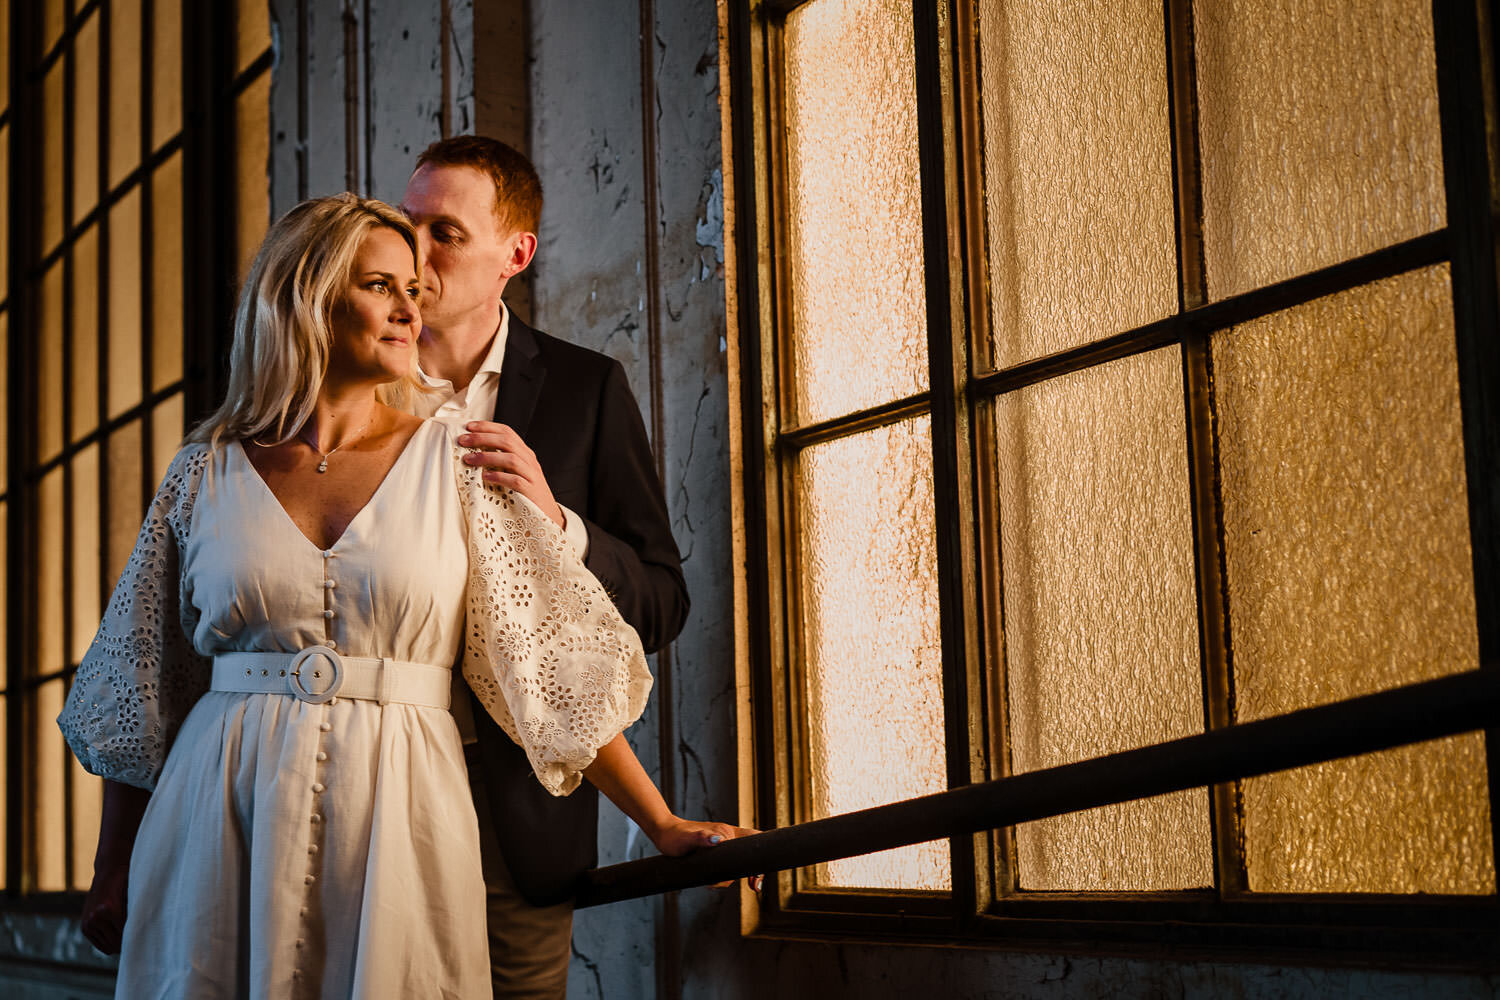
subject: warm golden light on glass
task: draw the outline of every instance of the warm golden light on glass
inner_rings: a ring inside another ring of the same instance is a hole
[[[85,770],[69,752],[66,765],[71,769],[72,877],[71,889],[86,892],[92,883],[94,857],[98,838],[102,807],[103,781]]]
[[[98,445],[90,445],[77,453],[70,464],[72,469],[71,582],[70,603],[71,631],[68,654],[69,664],[81,662],[102,618],[100,566],[101,562],[101,522],[99,506],[100,468]]]
[[[1213,339],[1227,578],[1238,719],[1249,720],[1478,667],[1478,648],[1449,268],[1441,264],[1321,299],[1229,330]],[[1267,891],[1451,892],[1492,893],[1495,885],[1482,736],[1473,735],[1244,782],[1245,844],[1251,888]]]
[[[43,85],[43,116],[40,126],[42,132],[41,209],[41,235],[43,252],[49,252],[61,241],[64,229],[64,135],[68,126],[64,111],[64,60],[58,60],[46,75]]]
[[[995,403],[996,473],[999,483],[1005,638],[1012,767],[1019,774],[1202,732],[1203,712],[1180,352],[1167,347],[1004,394]],[[1207,886],[1213,882],[1207,793],[1200,789],[1027,824],[1016,829],[1019,883],[1025,889],[1158,890]]]
[[[1220,298],[1326,266],[1443,227],[1445,215],[1431,4],[1397,0],[1197,0],[1194,6],[1205,260],[1210,295]]]
[[[48,270],[42,280],[38,328],[39,333],[35,346],[38,360],[36,420],[34,427],[38,459],[43,462],[55,457],[61,450],[63,443],[64,353],[63,322],[63,266],[59,261]]]
[[[992,350],[995,367],[1004,367],[1089,342],[1170,315],[1177,307],[1174,215],[1162,3],[1149,0],[1105,0],[1063,6],[1049,0],[984,0],[979,6],[981,98]]]
[[[138,536],[146,506],[142,483],[144,478],[143,453],[143,421],[136,420],[127,424],[108,438],[107,455],[111,487],[106,536],[106,583],[111,589],[127,563]]]
[[[182,378],[184,342],[183,261],[183,198],[182,153],[174,153],[152,175],[152,319],[151,328],[152,350],[151,390],[157,391]]]
[[[111,0],[110,36],[108,181],[110,188],[116,187],[141,162],[142,96],[142,11],[141,0]]]
[[[270,46],[270,10],[268,0],[239,0],[236,4],[236,73],[244,71]]]
[[[181,0],[153,0],[153,50],[151,91],[152,95],[152,125],[151,146],[157,150],[182,128],[181,43]]]
[[[785,33],[787,185],[795,419],[806,424],[921,392],[927,387],[927,353],[911,4],[890,0],[813,0],[788,14]]]
[[[97,205],[99,182],[99,100],[100,16],[95,13],[90,15],[77,34],[74,44],[73,159],[73,191],[72,220],[75,225]]]
[[[63,679],[56,679],[40,685],[35,696],[35,737],[32,745],[37,793],[35,797],[34,824],[34,842],[37,890],[46,892],[67,891],[65,839],[66,805],[64,770],[72,760],[55,721],[63,706],[65,692]]]
[[[109,214],[109,261],[107,350],[108,370],[107,402],[109,416],[116,417],[142,401],[142,317],[141,202],[140,187],[134,187],[114,205]]]
[[[92,224],[73,244],[71,334],[68,353],[69,366],[71,437],[76,441],[94,432],[99,424],[98,359],[98,327],[99,227]]]
[[[797,462],[801,613],[812,820],[946,789],[930,420],[922,417],[807,448]],[[951,884],[948,844],[942,841],[818,865],[812,879],[821,886],[947,890]]]
[[[265,72],[237,98],[236,115],[238,142],[237,159],[238,181],[236,205],[239,275],[245,275],[269,224],[270,89],[271,75]]]
[[[165,477],[167,470],[180,447],[185,433],[184,398],[180,391],[169,396],[153,410],[152,432],[153,482],[158,485]]]

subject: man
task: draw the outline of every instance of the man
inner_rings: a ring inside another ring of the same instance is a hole
[[[425,259],[420,304],[424,327],[418,346],[423,379],[435,392],[424,406],[428,414],[466,426],[460,442],[480,449],[465,460],[485,468],[484,478],[524,494],[561,527],[651,652],[671,641],[683,626],[689,605],[679,557],[639,410],[617,361],[535,331],[509,313],[501,298],[508,281],[527,268],[536,251],[542,189],[533,167],[521,154],[492,138],[461,136],[436,142],[421,154],[400,205],[417,229]],[[455,702],[455,714],[471,709],[477,753],[471,753],[470,775],[480,820],[489,905],[491,958],[496,996],[561,997],[565,992],[571,933],[571,889],[578,874],[596,864],[597,793],[587,784],[566,798],[552,798],[532,776],[526,757],[472,701]]]

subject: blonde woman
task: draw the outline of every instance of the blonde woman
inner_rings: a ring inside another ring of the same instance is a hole
[[[174,457],[58,723],[82,763],[108,780],[95,879],[84,910],[84,931],[103,951],[122,950],[117,997],[486,997],[491,995],[477,829],[458,733],[447,705],[454,662],[494,719],[525,749],[542,785],[564,795],[586,775],[638,822],[663,852],[677,854],[736,835],[736,828],[673,817],[620,734],[641,712],[651,683],[638,641],[557,528],[521,495],[483,483],[441,424],[420,420],[385,403],[410,389],[418,331],[419,252],[412,227],[388,205],[347,195],[304,202],[272,227],[248,277],[237,312],[229,397]]]

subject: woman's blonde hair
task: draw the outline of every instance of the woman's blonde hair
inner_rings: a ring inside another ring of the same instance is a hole
[[[383,227],[396,231],[411,248],[417,275],[423,266],[415,229],[403,214],[386,203],[348,193],[302,201],[270,227],[242,287],[235,317],[228,392],[220,407],[187,435],[188,442],[207,442],[212,449],[231,439],[254,439],[269,445],[290,439],[311,416],[327,367],[332,341],[331,314],[347,284],[356,254],[370,231]],[[419,386],[413,369],[397,382],[382,387],[381,398],[388,403],[401,406]]]

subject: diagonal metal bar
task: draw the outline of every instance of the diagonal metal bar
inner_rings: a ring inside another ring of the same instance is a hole
[[[1028,773],[762,833],[681,858],[653,857],[586,872],[575,905],[585,907],[855,856],[911,844],[993,829],[1091,808],[1303,766],[1484,728],[1500,722],[1500,670],[1489,669],[1459,674],[1063,766]]]

